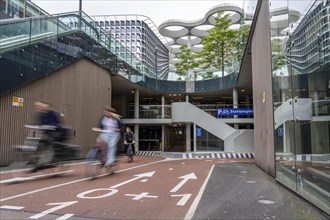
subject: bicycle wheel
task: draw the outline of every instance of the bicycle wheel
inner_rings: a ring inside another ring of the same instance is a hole
[[[101,159],[100,150],[96,148],[93,148],[88,151],[86,158],[85,173],[86,177],[93,179],[94,179],[99,175],[101,174],[101,170],[102,166],[100,162]]]
[[[32,163],[35,162],[34,158],[36,150],[36,148],[29,146],[18,146],[14,148],[14,153],[13,151],[14,157],[14,161],[10,164],[8,168],[9,170],[9,177],[12,179],[7,183],[14,183],[21,182],[27,179],[33,168]]]
[[[133,162],[133,152],[131,144],[129,144],[127,150],[127,154],[129,164],[131,162]]]

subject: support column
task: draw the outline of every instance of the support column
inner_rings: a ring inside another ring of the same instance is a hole
[[[233,108],[238,108],[238,92],[237,88],[233,88]],[[234,124],[234,128],[237,129],[239,128],[238,124]],[[236,115],[234,115],[234,118],[238,118],[238,116]]]
[[[187,123],[186,124],[186,147],[185,151],[191,151],[191,124]],[[189,102],[189,95],[186,95],[186,102]]]
[[[289,135],[287,131],[286,130],[287,125],[284,121],[283,126],[283,152],[288,152],[287,149],[287,145],[286,141],[287,143],[286,137]],[[281,93],[281,100],[283,104],[286,100],[286,94],[284,88]],[[289,129],[288,130],[289,132]]]
[[[164,124],[162,124],[161,140],[161,151],[164,151],[165,145],[165,130],[166,128]],[[161,97],[161,118],[164,119],[165,111],[165,97],[163,94]]]
[[[9,0],[5,0],[5,5],[6,3],[5,8],[5,12],[8,16],[8,12]]]
[[[139,117],[139,91],[137,88],[134,93],[134,119],[138,119]],[[139,148],[139,124],[135,124],[134,126],[135,142],[136,140],[135,147],[135,152],[137,152]]]
[[[162,138],[161,143],[161,151],[164,151],[165,147],[165,130],[166,128],[164,124],[162,124],[162,127],[161,140]]]
[[[250,103],[250,96],[247,94],[246,93],[245,99],[246,107],[247,107],[251,108]],[[247,129],[251,129],[251,125],[249,123],[247,126]]]
[[[23,11],[24,9],[23,14],[23,18],[27,17],[26,16],[26,9],[27,5],[26,1],[28,0],[24,0],[24,7]]]
[[[319,98],[318,91],[314,91],[313,94],[314,106],[312,106],[312,109],[314,109],[314,115],[317,116],[319,115],[319,108],[318,104]]]
[[[138,119],[139,117],[139,91],[137,88],[134,93],[134,119]]]
[[[163,94],[161,97],[161,118],[164,119],[165,111],[165,97]]]
[[[194,122],[193,127],[193,152],[196,152],[197,147],[196,132],[196,125]]]

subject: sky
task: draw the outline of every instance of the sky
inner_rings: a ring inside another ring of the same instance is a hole
[[[158,26],[163,22],[170,19],[177,19],[189,21],[203,18],[207,11],[209,11],[214,6],[226,3],[234,4],[243,8],[243,0],[216,0],[218,1],[210,0],[82,0],[82,10],[89,15],[109,15],[132,14],[138,14],[147,16]],[[51,14],[74,11],[79,11],[79,0],[31,0],[33,2],[46,11]]]

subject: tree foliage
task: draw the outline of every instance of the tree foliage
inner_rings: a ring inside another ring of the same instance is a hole
[[[188,71],[198,66],[197,57],[197,55],[192,52],[192,49],[185,46],[181,46],[180,49],[180,53],[178,54],[178,58],[181,60],[175,64],[175,66],[177,69],[177,74],[182,76],[186,75]]]
[[[242,55],[250,30],[250,25],[246,25],[243,21],[239,29],[230,29],[231,23],[231,19],[229,18],[229,14],[224,14],[224,12],[218,12],[215,18],[215,23],[213,28],[207,32],[210,34],[203,39],[203,47],[200,53],[194,54],[191,49],[185,46],[180,46],[180,53],[178,54],[179,62],[175,64],[177,70],[177,74],[182,76],[187,74],[191,70],[197,67],[203,69],[214,68],[218,69],[222,69],[222,73],[224,76],[224,66],[234,61],[239,59]],[[216,75],[209,73],[201,77],[206,78],[216,77]]]
[[[285,66],[286,62],[286,56],[283,52],[283,41],[279,38],[274,38],[271,40],[272,56],[272,68],[273,72],[274,72],[280,69],[284,66]]]
[[[210,34],[203,39],[203,48],[199,54],[200,60],[200,64],[203,69],[206,69],[212,67],[218,68],[222,67],[222,74],[224,74],[224,66],[230,62],[237,51],[238,30],[230,29],[231,21],[228,14],[224,14],[224,12],[218,12],[215,18],[215,24],[213,28],[207,32]]]

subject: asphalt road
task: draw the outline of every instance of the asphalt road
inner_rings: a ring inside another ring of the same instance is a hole
[[[63,175],[53,175],[49,169],[26,175],[23,182],[14,181],[12,174],[5,171],[0,172],[0,220],[25,219],[55,219],[59,220],[116,219],[307,219],[328,219],[312,205],[276,182],[274,179],[255,166],[252,159],[235,158],[221,159],[217,158],[185,159],[167,159],[163,157],[136,156],[134,162],[130,163],[123,157],[115,168],[116,173],[110,176],[102,172],[97,179],[91,180],[85,177],[85,163],[71,164]]]
[[[92,181],[85,177],[85,165],[81,163],[70,166],[64,174],[55,176],[45,170],[26,175],[24,181],[18,182],[12,177],[12,173],[4,172],[0,174],[1,197],[0,202],[0,219],[56,219],[60,220],[69,219],[181,219],[192,216],[198,203],[214,165],[228,162],[241,161],[252,161],[250,159],[167,159],[160,157],[154,157],[136,156],[133,163],[129,163],[123,158],[115,168],[116,172],[112,175],[100,174],[100,177]]]

